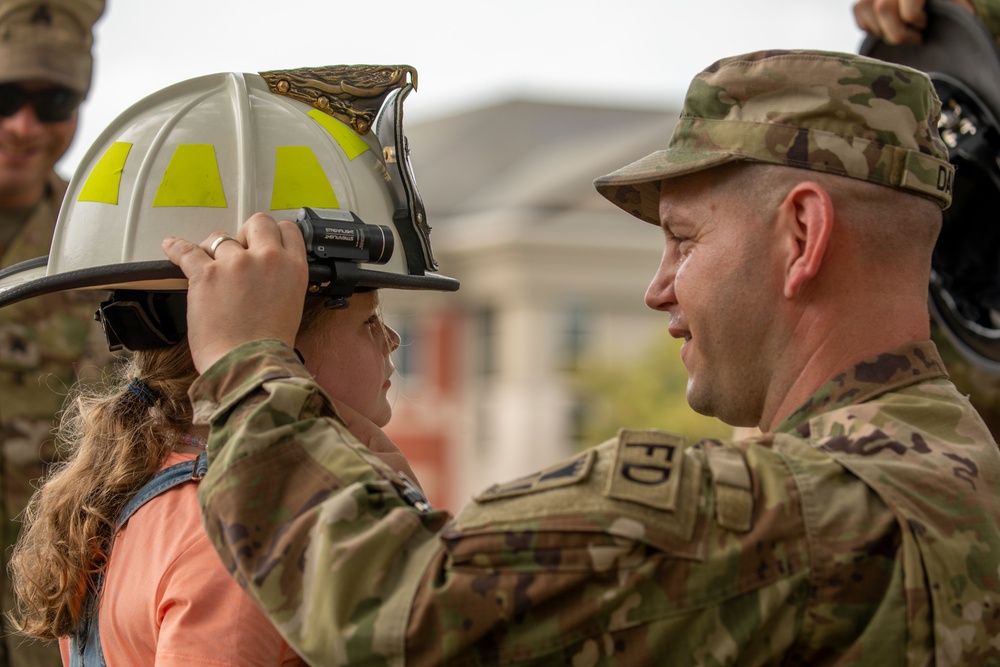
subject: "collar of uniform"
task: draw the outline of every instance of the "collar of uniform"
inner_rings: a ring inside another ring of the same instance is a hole
[[[862,403],[884,393],[927,380],[947,377],[947,372],[934,343],[927,340],[909,344],[891,351],[863,360],[825,384],[796,410],[776,426],[775,432],[792,433],[801,425],[817,415],[848,405]]]

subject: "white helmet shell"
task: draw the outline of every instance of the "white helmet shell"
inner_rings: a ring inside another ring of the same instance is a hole
[[[185,290],[186,282],[178,269],[165,260],[160,244],[167,235],[199,241],[215,231],[233,235],[254,212],[265,211],[277,218],[294,220],[302,207],[348,210],[364,223],[392,228],[402,249],[380,266],[361,265],[359,286],[454,290],[458,281],[431,273],[436,268],[430,252],[429,233],[409,169],[405,138],[400,145],[402,100],[412,87],[405,80],[411,68],[338,67],[290,71],[293,90],[311,74],[329,75],[313,85],[312,105],[288,95],[288,79],[274,91],[276,74],[223,73],[196,78],[163,89],[138,102],[115,120],[88,150],[70,183],[60,211],[47,263],[42,259],[0,271],[0,306],[49,291],[79,288],[123,288],[143,290]],[[347,85],[343,78],[358,68],[364,68],[369,80],[374,73],[394,76],[393,83],[367,90]],[[384,103],[378,116],[338,100],[337,95],[372,106]],[[341,119],[330,114],[332,99]]]

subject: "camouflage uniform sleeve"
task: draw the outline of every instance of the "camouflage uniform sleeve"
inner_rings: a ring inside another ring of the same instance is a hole
[[[224,563],[275,624],[292,647],[312,664],[358,664],[359,655],[400,659],[410,604],[417,586],[438,545],[436,534],[447,515],[413,509],[396,490],[405,484],[353,438],[339,420],[325,396],[288,348],[278,341],[258,341],[237,348],[210,368],[190,390],[197,423],[211,423],[210,470],[199,490],[207,532]]]
[[[408,665],[565,665],[896,664],[905,638],[907,612],[893,548],[899,532],[891,511],[836,462],[787,435],[733,443],[704,440],[687,447],[679,437],[660,432],[622,430],[617,438],[533,475],[486,489],[441,532],[446,548],[428,571],[414,604],[406,647]],[[823,485],[809,483],[810,476],[823,477]]]
[[[690,448],[670,433],[623,431],[618,438],[533,475],[489,488],[451,522],[443,513],[423,512],[403,501],[392,474],[352,439],[290,350],[274,340],[239,347],[206,372],[191,391],[199,422],[211,422],[210,471],[199,491],[208,532],[223,561],[298,653],[313,664],[551,664],[766,664],[782,660],[809,665],[839,656],[845,664],[875,664],[898,652],[904,638],[868,622],[873,616],[891,618],[890,627],[906,629],[906,606],[894,552],[898,533],[892,513],[856,479],[828,457],[790,436],[737,443],[703,441]],[[824,477],[823,492],[814,484],[800,489],[797,479]]]

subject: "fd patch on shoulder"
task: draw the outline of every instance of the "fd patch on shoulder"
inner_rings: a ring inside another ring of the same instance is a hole
[[[588,450],[578,455],[535,473],[530,474],[508,482],[492,485],[474,497],[475,501],[481,503],[499,499],[525,495],[555,488],[573,485],[586,479],[590,473],[596,454],[595,450]]]
[[[605,496],[663,510],[673,511],[676,507],[678,492],[680,487],[685,441],[682,436],[655,430],[635,430],[621,429],[613,463],[604,492]]]

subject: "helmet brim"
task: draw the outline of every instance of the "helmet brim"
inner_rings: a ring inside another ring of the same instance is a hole
[[[0,272],[0,308],[31,298],[55,292],[71,290],[107,290],[124,288],[155,291],[186,290],[186,280],[180,268],[167,260],[138,262],[99,266],[45,276],[47,258],[41,257],[10,266]],[[357,287],[372,289],[386,288],[412,290],[457,291],[461,285],[457,279],[438,274],[414,275],[385,272],[359,268]]]

